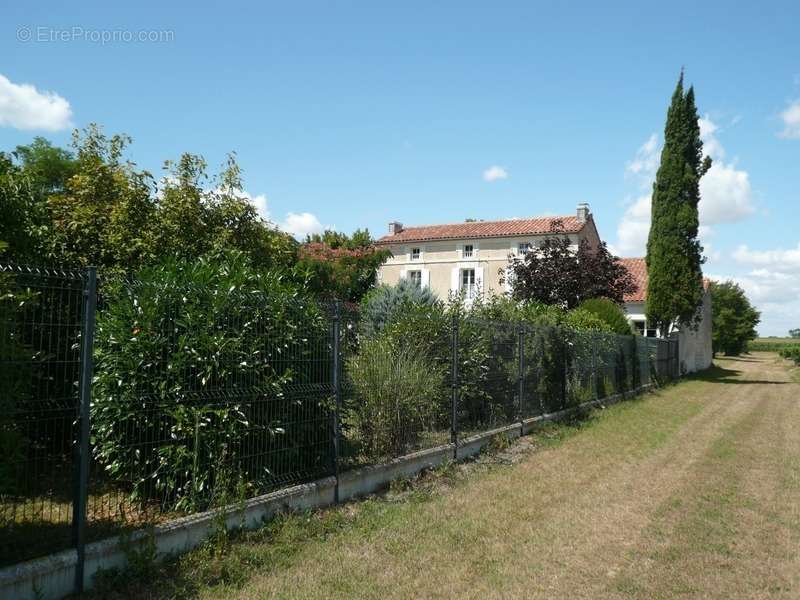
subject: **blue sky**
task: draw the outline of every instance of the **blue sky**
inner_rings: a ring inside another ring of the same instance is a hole
[[[621,255],[641,255],[647,230],[649,186],[658,160],[666,108],[681,66],[696,90],[707,148],[717,164],[704,181],[702,217],[708,276],[736,278],[763,312],[762,335],[781,335],[800,324],[800,241],[798,207],[800,143],[800,7],[791,3],[741,6],[729,2],[613,3],[330,2],[179,4],[166,2],[102,3],[7,3],[0,14],[0,148],[8,149],[39,134],[66,145],[72,127],[98,122],[110,133],[124,132],[132,135],[131,159],[159,175],[162,162],[187,150],[204,155],[212,167],[221,164],[227,151],[236,151],[244,171],[245,187],[267,217],[298,234],[328,225],[348,232],[363,226],[380,235],[394,218],[408,224],[572,213],[578,202],[589,202],[602,235]],[[140,31],[161,41],[137,40]]]

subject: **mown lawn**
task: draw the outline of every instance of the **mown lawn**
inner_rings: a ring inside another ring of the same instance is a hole
[[[786,363],[770,353],[718,360],[714,370],[646,397],[599,411],[581,423],[554,426],[470,464],[449,466],[412,482],[401,482],[385,495],[323,511],[285,517],[233,539],[219,539],[167,565],[154,566],[143,556],[137,563],[138,572],[104,578],[94,596],[126,598],[407,598],[411,597],[630,598],[673,598],[678,596],[724,598],[800,597],[800,385],[793,382]]]

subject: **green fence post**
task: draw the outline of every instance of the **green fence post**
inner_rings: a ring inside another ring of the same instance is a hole
[[[451,383],[452,389],[452,404],[451,427],[451,442],[454,447],[454,460],[458,459],[458,414],[459,388],[458,351],[459,329],[458,317],[457,313],[452,315],[451,336],[451,365],[452,379]]]
[[[523,422],[524,384],[525,360],[524,342],[525,344],[525,334],[524,325],[520,324],[518,332],[518,352],[519,356],[518,373],[518,416],[520,423],[521,431],[523,427]]]
[[[341,301],[335,300],[334,311],[331,333],[332,361],[332,386],[335,400],[333,415],[333,468],[335,480],[334,493],[334,502],[339,504],[339,475],[341,446],[341,426],[340,422],[341,414],[340,348],[341,326]]]
[[[90,419],[91,390],[93,373],[93,345],[95,330],[96,292],[96,267],[88,267],[84,281],[80,349],[79,401],[77,418],[78,432],[76,447],[77,474],[76,481],[76,493],[73,504],[72,524],[73,528],[73,539],[77,556],[74,585],[77,594],[84,590],[84,574],[88,488]]]

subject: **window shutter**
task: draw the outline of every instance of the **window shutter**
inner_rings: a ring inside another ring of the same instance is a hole
[[[450,291],[458,294],[459,286],[459,280],[460,270],[457,266],[451,269],[451,278]]]

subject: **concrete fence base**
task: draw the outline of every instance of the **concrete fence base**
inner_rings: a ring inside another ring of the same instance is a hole
[[[110,538],[86,545],[84,585],[87,590],[92,586],[95,574],[100,570],[125,567],[131,550],[152,543],[159,557],[163,558],[191,550],[212,534],[223,518],[228,529],[257,528],[276,514],[324,507],[334,504],[336,477],[327,477],[310,483],[299,485],[249,499],[238,505],[195,514],[156,526],[149,531],[137,531],[125,537]],[[366,495],[378,491],[394,480],[414,475],[452,460],[463,460],[478,454],[498,436],[514,439],[535,431],[542,423],[561,420],[597,407],[609,405],[651,389],[651,383],[636,390],[585,403],[565,410],[532,418],[459,440],[458,446],[448,444],[406,455],[384,464],[367,466],[343,472],[339,476],[339,501]],[[25,600],[61,598],[73,592],[77,555],[74,549],[0,569],[0,598]]]

